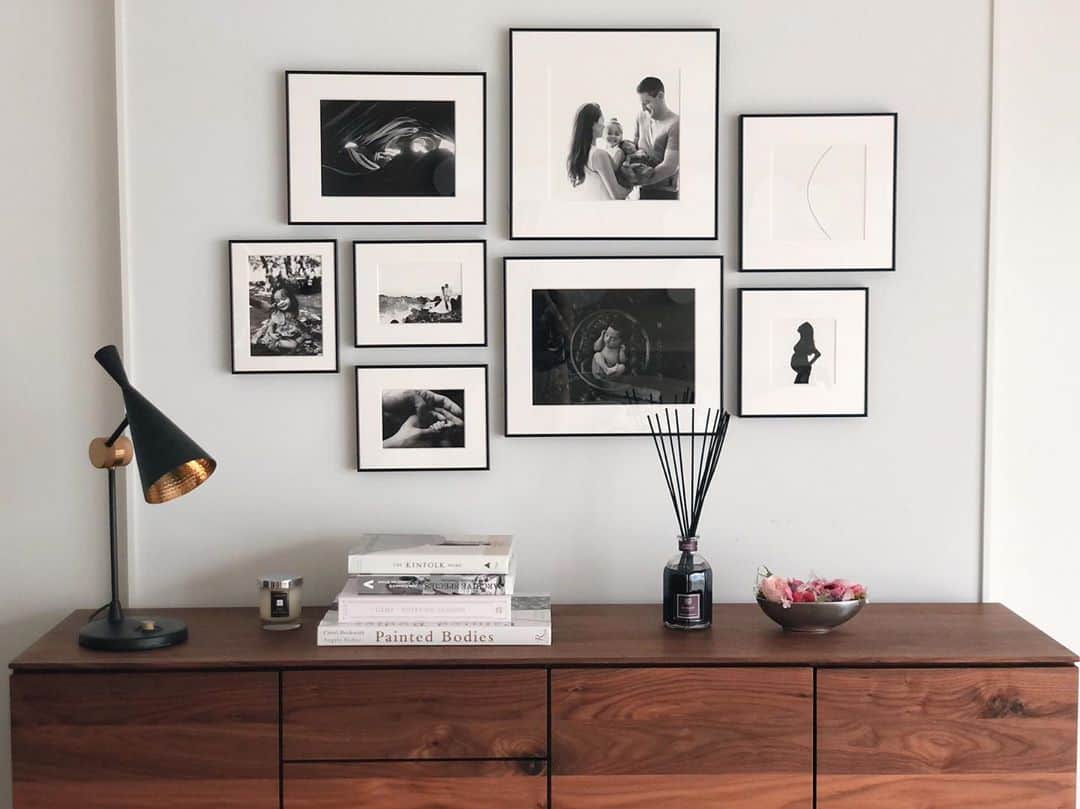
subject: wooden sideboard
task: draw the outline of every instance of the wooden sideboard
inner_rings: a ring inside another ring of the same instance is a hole
[[[711,630],[684,634],[663,629],[657,605],[557,606],[551,647],[318,648],[313,637],[322,609],[307,609],[303,629],[289,633],[263,632],[254,609],[163,610],[187,620],[190,642],[154,653],[110,654],[78,648],[75,634],[88,613],[75,612],[12,662],[11,701],[15,809],[342,809],[647,809],[676,806],[740,809],[976,809],[1075,809],[1077,722],[1077,656],[998,604],[871,604],[851,623],[824,637],[781,633],[753,604],[716,606]]]

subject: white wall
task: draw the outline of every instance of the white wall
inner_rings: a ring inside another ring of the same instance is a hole
[[[107,601],[106,476],[90,467],[85,451],[91,437],[113,429],[124,411],[115,387],[91,358],[99,345],[120,340],[120,296],[118,270],[114,65],[112,5],[104,0],[21,0],[5,4],[0,34],[0,93],[5,109],[0,130],[0,242],[3,246],[3,301],[0,334],[4,349],[0,404],[0,546],[3,550],[4,609],[0,624],[0,666],[73,609]],[[0,688],[0,806],[10,806],[8,688]]]
[[[891,4],[844,0],[805,3],[741,0],[705,6],[697,0],[586,6],[575,0],[520,5],[426,0],[377,12],[365,3],[194,0],[182,3],[124,3],[132,240],[135,381],[221,462],[216,476],[193,496],[164,506],[136,505],[132,592],[136,604],[251,604],[255,574],[273,567],[304,573],[312,601],[327,599],[341,582],[345,547],[362,531],[508,531],[520,537],[524,587],[550,590],[558,600],[626,601],[658,599],[660,567],[673,548],[675,528],[648,439],[505,439],[502,431],[501,257],[505,255],[717,252],[727,258],[726,401],[734,404],[734,288],[741,285],[868,284],[872,287],[869,419],[735,421],[703,527],[703,551],[716,563],[718,599],[748,600],[755,567],[764,562],[781,571],[851,575],[867,582],[881,600],[973,600],[979,589],[990,36],[988,0]],[[507,241],[507,27],[565,25],[710,25],[722,28],[720,241],[695,244],[513,243]],[[286,68],[485,70],[489,73],[489,225],[485,227],[288,227],[285,214],[283,72]],[[293,237],[340,239],[343,342],[352,342],[351,238],[488,238],[491,348],[476,350],[342,350],[343,372],[335,376],[230,376],[226,239]],[[740,276],[735,270],[735,125],[738,112],[893,109],[900,113],[898,273]],[[358,474],[354,469],[352,363],[490,361],[495,432],[490,473]]]
[[[989,337],[986,559],[986,598],[1003,602],[1073,649],[1080,649],[1080,628],[1074,583],[1080,564],[1080,530],[1077,526],[1076,458],[1080,456],[1080,372],[1076,365],[1080,335],[1077,315],[1080,298],[1080,254],[1077,250],[1077,230],[1080,223],[1080,55],[1075,43],[1080,29],[1080,5],[1073,0],[996,0],[994,23],[995,57],[994,67],[991,274]]]

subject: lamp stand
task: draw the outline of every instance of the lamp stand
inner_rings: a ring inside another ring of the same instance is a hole
[[[134,455],[131,441],[121,436],[128,423],[126,418],[109,438],[95,438],[90,444],[90,459],[93,466],[106,469],[108,476],[108,504],[111,574],[111,596],[106,617],[88,622],[79,632],[79,644],[87,648],[104,651],[136,651],[162,648],[185,642],[188,637],[187,625],[181,620],[170,618],[130,617],[125,615],[119,598],[117,521],[116,516],[116,468],[127,465]]]

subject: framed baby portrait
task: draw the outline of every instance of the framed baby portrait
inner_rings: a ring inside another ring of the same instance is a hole
[[[461,241],[354,241],[355,347],[394,347],[483,346],[487,343],[486,242],[482,240]]]
[[[896,113],[847,114],[740,115],[740,270],[750,271],[822,270],[826,271],[895,270],[897,119]]]
[[[869,290],[865,287],[844,288],[746,288],[738,290],[738,340],[739,415],[743,417],[793,417],[867,416],[868,380]]]
[[[357,470],[365,471],[489,470],[488,379],[487,365],[369,365],[356,367]]]
[[[337,242],[325,240],[289,240],[243,241],[229,241],[230,265],[230,295],[233,373],[321,372],[334,373],[338,371],[338,331],[336,285]]]
[[[508,258],[504,260],[506,436],[577,436],[648,435],[646,416],[662,406],[687,416],[693,408],[722,407],[722,257],[716,256],[612,258]]]
[[[402,224],[485,223],[486,216],[486,73],[402,73],[326,71],[286,72],[288,208],[290,224]]]
[[[720,38],[718,29],[561,29],[521,28],[510,30],[511,204],[511,239],[717,239],[717,178]]]

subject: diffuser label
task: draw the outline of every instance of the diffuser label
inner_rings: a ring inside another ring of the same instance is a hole
[[[677,595],[676,609],[677,613],[677,618],[688,620],[699,620],[701,617],[701,593],[690,593]]]

